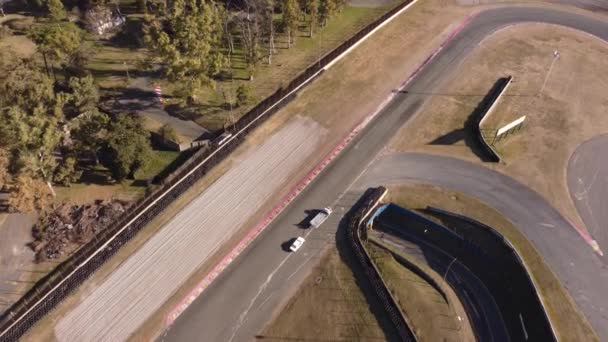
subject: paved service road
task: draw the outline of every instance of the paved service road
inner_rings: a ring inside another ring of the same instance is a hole
[[[199,341],[202,335],[209,341],[238,341],[251,340],[263,327],[282,298],[294,291],[295,279],[302,280],[304,271],[311,265],[307,262],[315,257],[319,247],[332,238],[321,234],[335,231],[338,215],[333,215],[314,239],[307,241],[296,255],[281,252],[280,245],[285,239],[300,234],[293,225],[304,217],[304,210],[324,207],[339,198],[338,205],[349,206],[351,184],[363,173],[370,162],[397,131],[421,106],[427,98],[420,93],[432,93],[449,77],[459,64],[483,38],[502,27],[521,22],[543,22],[568,26],[581,30],[608,40],[608,22],[561,11],[527,7],[503,7],[482,12],[433,59],[404,90],[411,93],[399,94],[359,135],[299,198],[185,311],[162,338],[168,341]],[[608,286],[608,277],[605,265],[567,222],[537,194],[508,178],[474,165],[454,159],[408,155],[403,155],[382,163],[389,171],[393,170],[394,181],[417,179],[452,187],[485,201],[505,214],[529,237],[545,258],[599,334],[601,339],[608,341],[608,298],[603,290]],[[375,172],[364,175],[360,187],[381,183],[386,180],[382,168],[374,167]]]
[[[608,135],[602,135],[587,141],[580,145],[570,159],[567,172],[567,179],[571,197],[591,236],[596,240],[602,250],[608,248],[608,212],[607,208],[608,202]],[[608,262],[608,250],[603,257],[604,262]]]

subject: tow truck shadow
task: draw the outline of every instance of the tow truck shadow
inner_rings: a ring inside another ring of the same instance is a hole
[[[306,216],[305,216],[303,220],[296,224],[297,227],[303,229],[307,229],[311,227],[310,223],[315,216],[322,211],[317,209],[313,209],[311,210],[306,210],[304,211]]]
[[[285,252],[291,252],[290,247],[294,242],[295,242],[296,238],[292,238],[286,241],[281,244],[281,249]]]

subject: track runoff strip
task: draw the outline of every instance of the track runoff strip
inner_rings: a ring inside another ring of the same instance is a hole
[[[254,228],[252,228],[242,240],[192,289],[170,312],[165,319],[165,326],[168,327],[177,319],[230,264],[234,260],[238,257],[261,232],[268,227],[273,220],[329,165],[350,142],[367,126],[396,95],[397,92],[393,92],[383,101],[373,113],[367,116],[349,133],[341,140],[339,144],[335,147],[302,179],[292,188],[290,192],[281,199]],[[428,57],[422,62],[401,86],[398,90],[405,88],[434,57],[478,14],[474,13],[466,18],[457,28],[453,30],[444,42]],[[344,54],[336,58],[342,58]],[[370,34],[376,32],[371,30]],[[334,63],[331,63],[327,66],[329,67]]]

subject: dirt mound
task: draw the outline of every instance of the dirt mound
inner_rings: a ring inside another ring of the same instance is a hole
[[[88,242],[96,235],[108,226],[120,215],[127,209],[127,203],[122,201],[115,200],[113,201],[97,201],[92,204],[80,205],[72,205],[62,204],[40,219],[32,229],[32,236],[34,240],[30,245],[35,252],[37,262],[59,258],[67,252]]]

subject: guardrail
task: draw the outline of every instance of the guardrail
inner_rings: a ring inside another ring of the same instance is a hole
[[[194,154],[185,167],[180,168],[163,182],[161,186],[151,191],[143,198],[131,206],[123,216],[101,234],[82,247],[70,258],[41,280],[17,302],[3,314],[0,320],[0,340],[16,340],[67,296],[78,287],[152,219],[179,196],[241,144],[247,135],[295,97],[297,91],[306,85],[363,40],[418,0],[406,0],[383,15],[314,63],[289,83],[285,88],[281,88],[258,104],[235,123],[231,130],[234,134],[224,145],[201,149]]]
[[[395,327],[399,335],[400,341],[416,341],[415,337],[408,325],[407,319],[397,302],[388,289],[374,263],[361,242],[361,232],[365,235],[366,229],[364,224],[364,219],[376,206],[387,191],[383,186],[369,190],[360,201],[360,204],[348,218],[347,228],[347,232],[349,243],[364,271],[364,274],[371,284],[382,305],[387,313],[389,318]]]
[[[494,84],[486,96],[482,100],[475,109],[472,115],[473,120],[472,124],[475,136],[479,143],[485,156],[485,161],[496,162],[500,162],[500,157],[491,144],[489,144],[482,133],[480,126],[487,116],[495,107],[498,101],[512,80],[512,76],[500,77]]]

